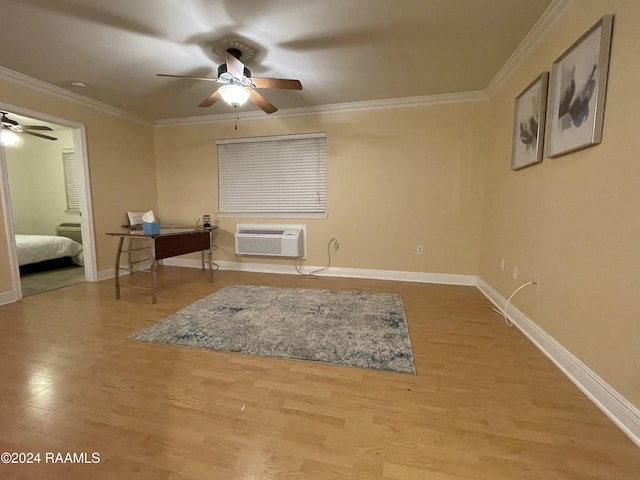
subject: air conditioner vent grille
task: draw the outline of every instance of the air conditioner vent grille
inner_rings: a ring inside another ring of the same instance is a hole
[[[274,230],[276,229],[269,230],[265,229],[241,229],[240,228],[239,233],[243,234],[266,235],[281,235],[285,232],[284,231],[283,229]]]
[[[262,237],[250,238],[244,238],[240,237],[237,242],[237,252],[235,253],[242,254],[267,255],[282,255],[281,239],[277,238],[266,238]]]
[[[304,226],[276,226],[276,227],[257,225],[254,226],[248,224],[244,225],[238,225],[235,234],[235,254],[240,255],[275,256],[286,257],[301,257],[304,253]]]

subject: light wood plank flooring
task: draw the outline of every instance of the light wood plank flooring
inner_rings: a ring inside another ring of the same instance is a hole
[[[41,464],[0,466],[0,479],[221,479],[228,480],[295,479],[476,480],[640,479],[640,450],[517,330],[507,328],[486,299],[473,287],[229,272],[217,272],[215,284],[210,284],[201,270],[160,267],[158,305],[152,305],[146,292],[123,289],[121,301],[114,300],[112,282],[85,283],[37,295],[0,308],[0,452],[41,452]],[[418,375],[414,376],[127,341],[130,334],[229,284],[360,290],[400,293],[404,298]],[[45,452],[99,453],[99,464],[45,463]]]

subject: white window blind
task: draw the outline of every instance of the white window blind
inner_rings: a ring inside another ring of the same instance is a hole
[[[218,141],[219,209],[219,214],[231,216],[254,215],[279,217],[284,216],[318,216],[326,214],[326,134],[313,134],[250,138]]]
[[[66,199],[66,213],[80,213],[80,195],[78,181],[78,177],[74,151],[73,149],[63,149],[62,152]]]

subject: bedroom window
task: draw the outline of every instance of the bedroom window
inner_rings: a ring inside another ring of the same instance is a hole
[[[256,217],[326,217],[326,133],[321,133],[222,140],[217,142],[218,158],[219,216]]]
[[[80,214],[80,198],[78,182],[78,177],[74,151],[73,149],[63,149],[62,152],[63,165],[66,200],[66,208],[65,213],[76,214]]]

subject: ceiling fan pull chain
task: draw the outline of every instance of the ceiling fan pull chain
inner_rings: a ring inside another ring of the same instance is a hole
[[[239,116],[237,112],[237,105],[234,105],[235,115],[235,130],[239,129],[238,128],[237,124],[239,119]]]

